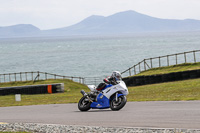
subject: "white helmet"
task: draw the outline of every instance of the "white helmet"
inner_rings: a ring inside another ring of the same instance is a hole
[[[112,77],[117,81],[121,80],[121,73],[119,71],[115,71],[113,72],[111,77]]]

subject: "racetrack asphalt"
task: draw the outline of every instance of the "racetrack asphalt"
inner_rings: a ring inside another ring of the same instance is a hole
[[[154,101],[152,102],[127,102],[124,108],[119,111],[112,111],[109,109],[105,109],[101,110],[97,109],[92,109],[86,112],[80,112],[78,109],[77,104],[58,104],[44,105],[22,106],[4,107],[0,107],[0,122],[17,123],[36,123],[51,124],[74,125],[93,126],[116,127],[135,127],[158,128],[175,128],[200,129],[200,101]]]

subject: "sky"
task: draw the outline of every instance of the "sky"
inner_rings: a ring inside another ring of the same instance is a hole
[[[154,17],[168,19],[196,19],[200,20],[200,0],[0,0],[0,27],[13,25],[20,24],[31,24],[41,29],[42,30],[60,28],[69,26],[75,24],[88,17],[92,15],[96,15],[107,16],[120,12],[124,11],[131,10]]]

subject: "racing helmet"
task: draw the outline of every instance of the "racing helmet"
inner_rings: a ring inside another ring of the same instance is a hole
[[[114,71],[111,76],[112,77],[117,81],[121,80],[121,73],[118,71]]]

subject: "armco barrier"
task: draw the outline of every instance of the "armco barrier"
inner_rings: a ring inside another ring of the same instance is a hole
[[[51,84],[35,85],[24,86],[10,87],[6,87],[0,88],[0,95],[4,95],[17,94],[38,94],[53,93],[64,92],[64,83],[59,83],[55,84]]]
[[[200,69],[198,70],[194,70],[178,72],[171,73],[165,74],[154,75],[144,76],[136,76],[123,78],[123,80],[126,84],[128,86],[136,86],[149,84],[160,83],[174,81],[183,80],[187,79],[200,78]]]

